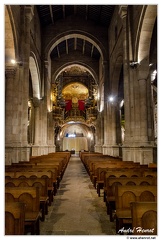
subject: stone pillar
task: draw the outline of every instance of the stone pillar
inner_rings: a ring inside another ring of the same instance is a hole
[[[128,40],[127,25],[127,5],[122,5],[119,10],[119,14],[122,20],[122,25],[123,25],[122,29],[123,43],[123,63],[124,81],[124,99],[125,117],[125,142],[130,142],[130,138],[131,130],[130,131],[131,123],[131,116],[130,95],[130,91],[129,74],[128,70],[129,66],[129,62],[128,55],[129,57],[128,48],[129,44]]]
[[[41,129],[39,118],[39,112],[40,100],[36,98],[33,98],[34,112],[34,145],[40,146],[39,145],[41,144],[40,137],[40,133],[39,135],[40,131],[40,127]]]
[[[35,126],[36,127],[35,130],[36,131],[35,135],[35,147],[34,145],[33,148],[32,155],[39,155],[48,154],[48,112],[50,112],[50,86],[48,65],[48,61],[44,61],[42,65],[43,71],[43,81],[42,85],[44,86],[44,92],[42,92],[42,95],[43,97],[40,103],[39,110],[36,106],[36,117],[35,115],[36,119],[39,115],[39,123],[37,122]],[[39,145],[39,147],[36,146],[37,145]],[[39,137],[38,135],[39,133]]]
[[[28,105],[29,95],[28,97],[29,91],[29,66],[30,44],[30,22],[32,18],[33,14],[32,8],[29,4],[29,6],[21,6],[21,16],[20,37],[21,35],[20,43],[19,62],[16,64],[17,68],[17,72],[16,77],[14,81],[13,87],[12,102],[14,109],[12,116],[12,140],[13,138],[12,147],[12,158],[11,162],[25,161],[29,160],[30,154],[30,147],[28,144]]]
[[[46,101],[45,103],[43,98],[43,100],[36,99],[38,98],[33,98],[34,112],[34,119],[35,125],[34,123],[35,128],[34,135],[34,144],[32,147],[32,156],[36,156],[49,153],[48,152],[48,148],[47,145],[42,136],[44,136],[47,134],[43,132],[47,130],[46,124],[45,126],[46,118],[46,114],[44,114],[44,108],[45,110]],[[45,111],[46,113],[47,111],[47,110]]]
[[[25,161],[29,160],[30,154],[30,148],[28,145],[28,133],[27,129],[28,121],[28,110],[29,90],[29,66],[30,46],[30,23],[34,15],[33,8],[31,5],[26,5],[23,10],[24,18],[24,23],[22,20],[22,34],[21,51],[23,66],[23,75],[20,75],[22,87],[22,95],[21,97],[22,103],[21,130],[21,145],[22,149],[21,154],[21,161]]]
[[[107,124],[107,131],[105,133],[104,143],[103,150],[104,148],[104,152],[102,153],[107,154],[113,156],[119,156],[119,147],[116,143],[117,126],[116,125],[116,118],[118,107],[117,109],[117,104],[114,100],[114,102],[109,102],[108,100],[107,104],[106,109],[107,107],[107,114],[105,124]],[[105,129],[103,130],[105,131]]]
[[[103,61],[102,66],[103,66],[102,70],[103,69],[104,87],[104,144],[105,148],[108,142],[108,132],[107,125],[108,127],[107,109],[108,111],[107,107],[108,91],[108,66],[107,61]]]
[[[102,153],[102,146],[101,142],[102,138],[101,135],[102,137],[102,132],[103,126],[102,122],[101,113],[97,113],[99,114],[96,122],[96,126],[95,137],[95,144],[94,149],[95,147],[95,152],[99,152]]]
[[[143,64],[142,62],[139,68],[138,65],[131,67],[130,64],[131,48],[129,32],[128,33],[129,26],[129,22],[127,16],[127,6],[120,6],[119,13],[121,17],[123,26],[122,30],[123,38],[123,58],[124,80],[124,98],[125,120],[125,138],[124,143],[122,147],[123,156],[123,160],[128,161],[140,162],[141,164],[145,164],[153,161],[153,153],[151,145],[148,143],[147,126],[147,83],[146,78],[147,80],[149,64]]]
[[[21,95],[22,103],[22,113],[21,130],[22,134],[21,139],[21,143],[23,147],[28,145],[27,131],[28,115],[28,110],[29,90],[29,66],[30,46],[30,23],[33,16],[33,10],[32,6],[29,5],[24,7],[22,15],[25,14],[22,17],[24,21],[25,22],[22,21],[23,26],[22,27],[22,32],[21,51],[23,65],[23,69],[22,76],[20,76],[20,80],[22,85],[22,97]]]
[[[49,109],[47,109],[47,100],[48,96],[47,92],[48,86],[47,88],[48,84],[48,63],[46,60],[44,63],[44,97],[42,103],[42,109],[43,107],[42,116],[42,122],[43,126],[41,127],[43,127],[42,136],[43,140],[42,138],[42,145],[47,146],[47,113]]]
[[[5,69],[5,78],[6,76],[5,83],[5,139],[6,147],[9,143],[9,146],[12,142],[12,130],[13,108],[13,104],[14,82],[16,72],[16,68],[11,66]]]
[[[108,116],[108,99],[109,91],[108,80],[109,82],[108,75],[108,65],[107,61],[103,61],[102,66],[103,66],[103,70],[104,86],[104,118],[103,135],[104,139],[103,140],[103,154],[108,154],[108,150],[109,134],[109,128],[110,120]]]
[[[13,153],[13,105],[14,81],[16,73],[16,68],[12,66],[8,66],[5,70],[5,164],[6,164],[10,165],[13,161],[14,158]]]
[[[139,87],[140,103],[140,119],[141,117],[140,126],[140,140],[141,144],[143,142],[144,145],[148,143],[148,139],[147,126],[147,96],[146,92],[147,92],[146,88],[146,84],[147,80],[145,79],[140,79],[138,80],[139,82]]]
[[[41,127],[40,128],[39,119],[39,108],[38,106],[34,106],[34,131],[35,129],[34,134],[34,145],[32,147],[32,156],[36,156],[41,155],[41,153],[39,149],[40,140],[39,142],[40,137],[39,135]]]
[[[49,112],[48,115],[48,127],[47,125],[48,129],[48,133],[47,138],[48,136],[48,143],[47,141],[48,145],[48,150],[49,154],[50,152],[54,152],[56,151],[55,147],[56,149],[54,142],[54,137],[55,139],[54,132],[54,127],[53,116],[53,112]]]
[[[104,156],[106,154],[113,156],[118,156],[118,146],[116,146],[116,103],[110,103],[108,99],[110,95],[110,89],[108,75],[108,66],[107,61],[104,61],[103,63],[103,67],[104,85],[104,129],[104,137],[103,152]]]

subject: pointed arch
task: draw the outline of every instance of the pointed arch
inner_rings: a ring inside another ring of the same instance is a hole
[[[137,58],[138,62],[142,62],[142,61],[147,59],[147,61],[149,60],[148,58],[150,49],[151,39],[155,22],[157,15],[157,5],[148,5],[143,7],[143,11],[141,15],[141,20],[139,24],[139,30],[137,34],[136,48],[137,50]]]
[[[17,59],[18,55],[18,42],[17,38],[16,29],[13,16],[12,13],[11,7],[12,6],[9,5],[5,6],[5,60],[6,64],[10,64],[11,63],[11,59]]]

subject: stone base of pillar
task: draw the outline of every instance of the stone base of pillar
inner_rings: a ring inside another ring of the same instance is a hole
[[[94,151],[97,152],[102,153],[102,146],[100,145],[95,145],[94,147]]]
[[[47,146],[32,146],[32,156],[36,156],[45,155],[52,152],[56,152],[56,148],[55,145],[51,146],[45,145]]]
[[[122,156],[124,157],[122,157],[124,161],[129,161],[140,162],[140,164],[148,164],[153,162],[153,147],[149,146],[150,147],[129,147],[123,146],[122,149]]]
[[[104,155],[108,155],[116,157],[120,156],[119,155],[119,146],[118,145],[114,146],[110,145],[103,145],[102,147],[102,151]]]
[[[48,153],[56,152],[56,146],[54,145],[52,146],[48,146]]]
[[[11,165],[13,163],[18,163],[20,161],[29,161],[29,159],[31,155],[31,147],[29,146],[30,147],[26,146],[28,147],[6,147],[5,150],[5,165]]]

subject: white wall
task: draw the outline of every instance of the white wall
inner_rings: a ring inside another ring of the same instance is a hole
[[[85,137],[64,137],[63,140],[63,151],[68,150],[69,150],[69,151],[73,149],[77,152],[83,149],[86,150],[88,150],[88,145],[87,138]]]

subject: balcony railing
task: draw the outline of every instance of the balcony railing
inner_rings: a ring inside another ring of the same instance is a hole
[[[72,108],[70,111],[66,111],[64,115],[64,119],[65,121],[69,120],[73,120],[77,121],[80,120],[85,121],[86,119],[86,115],[85,111],[82,111],[76,108]]]
[[[71,110],[67,111],[66,112],[64,108],[54,106],[53,109],[53,115],[54,119],[59,119],[65,122],[70,121],[79,121],[86,122],[88,120],[95,120],[97,117],[97,109],[96,107],[92,107],[87,109],[84,110],[86,111],[82,111],[77,108],[74,108],[74,106]]]

